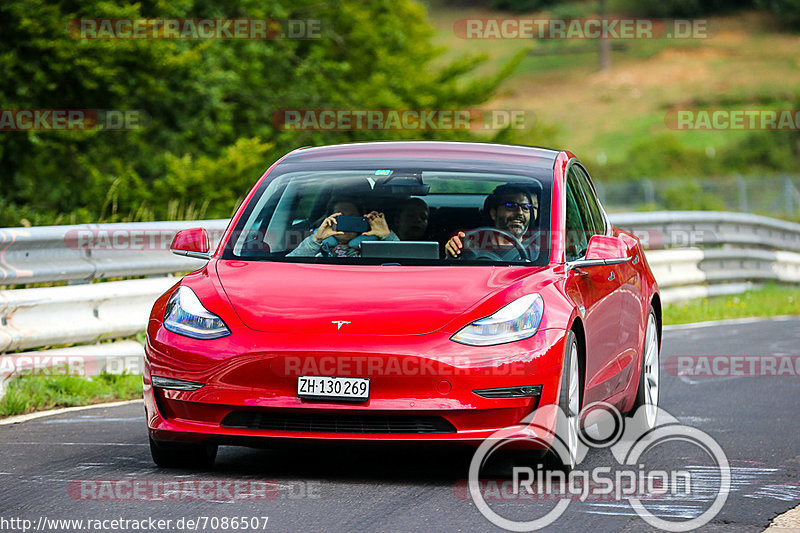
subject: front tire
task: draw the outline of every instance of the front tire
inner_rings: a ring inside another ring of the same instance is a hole
[[[642,356],[642,363],[636,400],[630,414],[635,414],[641,407],[645,409],[645,429],[649,430],[656,427],[660,387],[660,346],[656,318],[654,310],[651,306],[648,317]]]
[[[557,416],[556,433],[554,439],[562,441],[565,453],[557,453],[552,449],[548,452],[550,467],[569,473],[577,465],[577,455],[579,440],[578,431],[579,417],[582,399],[582,390],[580,376],[579,355],[579,347],[575,333],[571,330],[567,337],[565,352],[562,369],[562,376],[558,402],[559,410],[566,416]]]
[[[154,441],[151,437],[149,440],[151,455],[153,460],[158,467],[168,468],[209,469],[213,467],[219,446],[212,444],[178,443],[172,442]]]

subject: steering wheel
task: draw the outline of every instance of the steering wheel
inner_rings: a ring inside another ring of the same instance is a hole
[[[487,259],[497,261],[505,261],[498,253],[489,250],[471,249],[471,244],[476,243],[474,237],[484,232],[492,232],[501,236],[511,242],[518,253],[522,261],[530,261],[529,254],[523,245],[516,236],[507,231],[495,227],[486,226],[477,228],[465,233],[465,237],[462,241],[463,245],[463,257],[467,259]],[[468,257],[466,253],[470,254]]]

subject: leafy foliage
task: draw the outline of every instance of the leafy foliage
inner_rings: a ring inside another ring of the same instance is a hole
[[[673,186],[669,188],[663,193],[665,208],[669,210],[724,210],[725,206],[723,201],[718,197],[712,194],[704,192],[699,184],[695,181],[688,181],[688,182]]]
[[[776,18],[785,24],[796,28],[800,28],[800,0],[755,0],[756,6],[770,10],[776,17]]]
[[[777,171],[795,173],[800,171],[800,133],[796,131],[763,131],[743,132],[739,141],[718,151],[713,158],[701,150],[685,146],[680,139],[680,135],[674,132],[657,135],[643,140],[631,147],[623,161],[598,168],[594,177],[610,181],[646,178],[687,176],[717,176],[739,174],[773,173]]]
[[[150,118],[141,128],[127,131],[56,131],[4,132],[0,137],[0,226],[20,224],[23,218],[33,224],[166,218],[171,213],[228,217],[237,201],[273,160],[299,146],[395,138],[470,138],[469,132],[284,131],[271,122],[274,112],[284,109],[469,109],[486,101],[515,65],[509,65],[496,76],[467,82],[463,78],[483,60],[469,56],[435,68],[442,51],[431,45],[432,30],[423,6],[411,0],[369,0],[320,3],[315,0],[183,0],[175,2],[156,0],[109,2],[102,0],[22,0],[0,3],[0,64],[5,75],[0,81],[0,98],[5,109],[104,109],[143,110]],[[313,39],[189,41],[175,40],[82,40],[69,36],[66,23],[75,18],[255,18],[320,20],[322,37]]]
[[[752,8],[754,0],[618,0],[612,2],[612,8],[625,13],[642,16],[657,17],[693,17],[697,16],[723,13],[742,8]]]
[[[491,0],[491,7],[495,9],[521,13],[529,12],[543,9],[552,5],[562,3],[558,0]]]

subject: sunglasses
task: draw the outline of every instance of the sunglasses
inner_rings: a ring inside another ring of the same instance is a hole
[[[508,210],[515,210],[520,209],[524,212],[530,212],[532,207],[532,203],[505,202],[500,205],[504,206]]]

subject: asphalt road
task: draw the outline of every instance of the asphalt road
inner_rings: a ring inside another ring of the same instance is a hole
[[[482,515],[463,490],[470,454],[462,450],[354,449],[327,448],[267,450],[221,447],[214,471],[203,473],[161,470],[151,463],[141,403],[117,407],[80,411],[0,427],[0,531],[21,531],[23,526],[46,531],[145,530],[163,520],[163,530],[192,529],[186,520],[199,520],[196,530],[236,530],[279,531],[499,531]],[[731,464],[732,489],[721,512],[701,531],[762,531],[773,517],[800,503],[800,377],[784,376],[710,377],[662,375],[662,407],[683,423],[706,432],[721,446]],[[677,355],[800,355],[800,318],[666,330],[661,361]],[[656,530],[636,515],[628,502],[588,497],[585,501],[572,501],[562,516],[545,531],[639,531]],[[691,496],[650,499],[645,506],[662,519],[681,520],[703,511],[712,499],[697,484]],[[706,470],[703,460],[680,445],[665,445],[648,460],[674,470],[690,470],[693,476]],[[541,517],[554,503],[509,498],[489,505],[505,517],[528,520]],[[586,470],[615,463],[608,450],[593,450],[581,467]],[[247,518],[247,526],[221,521],[226,517]],[[84,520],[81,525],[52,522],[59,519]],[[128,524],[110,522],[115,519],[129,520]]]

